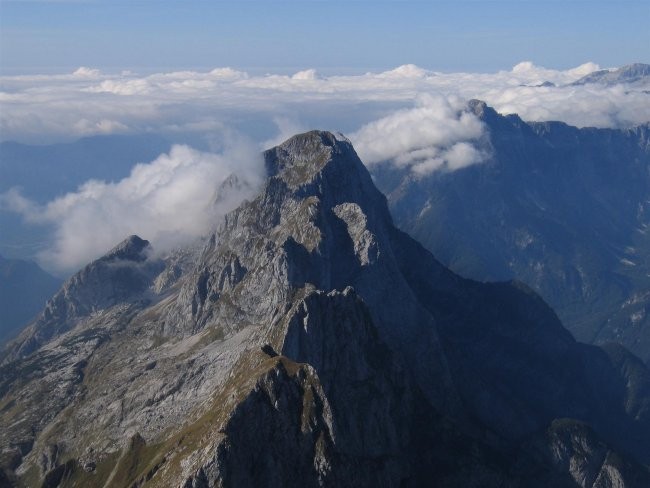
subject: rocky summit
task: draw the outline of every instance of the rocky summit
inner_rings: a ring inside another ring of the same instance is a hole
[[[155,258],[147,242],[134,235],[67,281],[32,325],[6,349],[0,372],[0,486],[158,487],[337,486],[405,487],[428,486],[461,487],[650,487],[650,376],[645,364],[620,346],[596,347],[575,342],[552,311],[534,292],[518,282],[482,283],[461,278],[442,266],[426,249],[394,226],[386,203],[347,138],[326,132],[300,134],[264,153],[268,178],[257,196],[230,213],[200,249],[183,249],[163,259]]]

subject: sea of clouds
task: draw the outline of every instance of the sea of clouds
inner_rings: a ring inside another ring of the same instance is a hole
[[[488,156],[478,141],[486,137],[484,124],[466,107],[469,99],[482,99],[502,114],[516,113],[527,121],[559,120],[575,126],[628,127],[650,120],[650,98],[647,85],[570,85],[575,81],[601,67],[590,62],[569,70],[551,70],[524,61],[510,70],[493,73],[439,73],[408,64],[386,72],[325,76],[312,69],[289,75],[253,75],[226,67],[205,71],[183,71],[142,75],[130,72],[108,73],[84,67],[65,75],[0,76],[0,134],[3,139],[35,144],[68,141],[88,135],[142,133],[164,134],[171,141],[191,134],[206,141],[208,150],[199,151],[186,146],[175,146],[170,153],[136,166],[129,177],[116,183],[89,181],[75,191],[40,207],[13,190],[0,198],[3,208],[21,213],[29,222],[55,225],[51,247],[39,257],[47,268],[61,272],[72,270],[107,250],[124,237],[134,232],[153,241],[159,249],[181,244],[180,236],[196,239],[218,216],[249,196],[263,178],[259,152],[299,131],[316,128],[345,132],[364,162],[370,166],[384,162],[408,169],[422,177],[436,171],[452,171],[483,162]],[[238,176],[246,188],[221,207],[214,204],[214,191],[231,173]],[[227,141],[225,149],[210,150],[210,140]]]
[[[509,71],[490,73],[443,73],[425,70],[413,65],[404,65],[390,71],[357,75],[321,76],[314,70],[301,71],[291,75],[271,74],[256,76],[229,68],[219,68],[206,72],[186,71],[140,75],[129,72],[111,74],[83,67],[69,74],[55,75],[0,76],[0,132],[2,139],[38,143],[95,134],[139,132],[208,131],[217,129],[234,114],[247,114],[252,118],[268,119],[279,116],[291,116],[298,120],[318,111],[329,113],[333,123],[337,120],[330,107],[337,107],[341,125],[349,127],[345,121],[353,111],[355,120],[368,122],[378,106],[386,112],[396,107],[411,108],[421,95],[483,100],[501,113],[516,113],[528,121],[559,120],[575,126],[613,127],[634,125],[647,121],[650,104],[647,88],[621,85],[607,86],[596,84],[573,86],[569,84],[600,67],[592,62],[566,71],[546,69],[524,61]],[[557,86],[537,86],[548,81]]]

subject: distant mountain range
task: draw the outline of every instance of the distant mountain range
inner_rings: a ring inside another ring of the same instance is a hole
[[[61,285],[61,281],[45,272],[35,263],[17,259],[7,259],[0,256],[0,344],[15,335],[43,309],[45,303]]]
[[[620,346],[597,347],[576,342],[547,305],[530,288],[518,282],[483,283],[462,278],[443,266],[419,243],[394,226],[386,201],[347,139],[327,132],[314,131],[296,136],[264,153],[268,178],[258,195],[227,215],[224,224],[198,248],[185,248],[163,259],[152,258],[147,241],[133,235],[70,278],[51,299],[37,319],[4,350],[0,378],[0,483],[29,486],[194,487],[428,486],[461,487],[646,487],[650,485],[650,373],[641,361]],[[476,103],[474,109],[530,130],[513,118],[505,120]]]
[[[646,80],[650,79],[650,64],[635,63],[612,70],[601,70],[593,72],[572,83],[574,85],[582,85],[592,83],[599,83],[609,85],[624,83],[634,83],[642,80]]]
[[[527,123],[515,115],[501,116],[482,102],[472,101],[469,108],[485,123],[489,137],[487,161],[455,172],[439,172],[427,177],[414,176],[409,170],[387,164],[373,170],[376,183],[387,195],[393,216],[400,227],[421,242],[442,262],[461,275],[480,280],[521,280],[541,294],[555,309],[564,323],[579,340],[591,343],[620,342],[648,362],[650,355],[650,124],[628,129],[579,129],[559,122]]]

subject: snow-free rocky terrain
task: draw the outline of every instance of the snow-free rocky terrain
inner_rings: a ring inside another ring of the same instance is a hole
[[[6,349],[0,372],[0,486],[154,487],[429,486],[467,487],[513,486],[650,487],[650,376],[644,364],[620,346],[596,347],[576,342],[547,305],[528,288],[515,282],[488,284],[463,279],[442,266],[427,250],[393,225],[386,202],[347,139],[316,131],[296,136],[264,154],[268,178],[257,197],[234,210],[202,249],[187,248],[161,261],[151,257],[148,242],[134,235],[67,281],[38,318]]]
[[[616,129],[578,128],[559,122],[525,122],[516,115],[501,115],[484,103],[474,99],[467,108],[483,122],[486,135],[477,143],[487,156],[483,162],[455,171],[441,171],[422,177],[412,174],[411,170],[391,164],[378,164],[372,169],[377,185],[387,196],[392,214],[398,227],[413,236],[454,272],[481,281],[519,280],[530,286],[550,304],[573,335],[581,341],[598,344],[618,341],[650,365],[650,151],[650,122],[632,128]]]

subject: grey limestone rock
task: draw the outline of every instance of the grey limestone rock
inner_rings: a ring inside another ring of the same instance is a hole
[[[295,137],[264,154],[269,177],[258,195],[229,213],[200,251],[185,250],[159,261],[146,255],[146,241],[133,237],[90,265],[64,285],[29,333],[37,339],[27,350],[19,340],[0,370],[0,445],[3,476],[15,484],[63,486],[425,486],[550,486],[571,486],[575,477],[564,461],[542,455],[527,442],[557,418],[571,417],[590,424],[595,444],[621,454],[631,472],[643,477],[650,454],[642,442],[648,431],[645,365],[575,342],[553,313],[533,291],[517,283],[483,284],[458,277],[435,260],[422,246],[394,227],[386,202],[347,139],[315,130]],[[594,448],[581,454],[590,467],[601,451]],[[601,479],[615,480],[618,472],[610,462]]]

